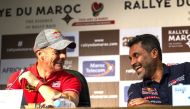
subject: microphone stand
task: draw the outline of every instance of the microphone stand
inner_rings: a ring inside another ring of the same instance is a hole
[[[21,75],[25,72],[25,68],[23,68],[22,70],[21,68],[19,75],[17,77],[7,89],[10,90],[15,83]]]

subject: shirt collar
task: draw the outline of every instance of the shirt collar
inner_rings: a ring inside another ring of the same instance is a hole
[[[163,70],[163,75],[161,80],[160,83],[161,83],[166,76],[170,73],[170,69],[167,65],[163,63],[163,68],[164,72]],[[150,79],[145,79],[147,80],[142,80],[144,81],[144,85],[147,86],[154,83],[158,83]]]
[[[170,69],[167,65],[163,63],[163,67],[164,73],[163,71],[163,76],[169,74],[170,73]]]
[[[29,68],[34,75],[38,78],[40,78],[40,76],[37,69],[37,63],[38,65],[37,61],[34,65]]]

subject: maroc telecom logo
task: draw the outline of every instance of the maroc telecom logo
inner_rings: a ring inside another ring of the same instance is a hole
[[[101,3],[94,2],[91,6],[91,11],[92,9],[93,15],[94,17],[98,16],[103,9],[104,7],[105,6]]]
[[[101,60],[103,61],[84,61],[83,64],[83,75],[86,77],[95,77],[110,76],[114,76],[115,74],[115,61],[111,60],[105,60],[107,61]]]

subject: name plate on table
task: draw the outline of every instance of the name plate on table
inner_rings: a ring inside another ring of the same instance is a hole
[[[172,88],[172,105],[175,106],[190,106],[190,85],[173,85]]]
[[[13,108],[15,109],[16,108],[20,109],[21,108],[21,104],[23,96],[23,90],[0,90],[0,108],[5,109],[10,108],[14,109]]]

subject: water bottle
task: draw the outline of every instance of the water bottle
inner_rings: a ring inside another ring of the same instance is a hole
[[[76,107],[74,103],[71,101],[67,99],[61,98],[60,98],[54,101],[54,107],[57,108],[63,108],[61,107],[70,108],[75,108]]]

